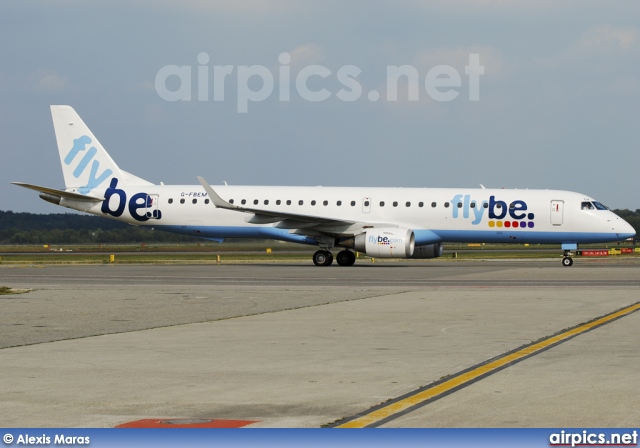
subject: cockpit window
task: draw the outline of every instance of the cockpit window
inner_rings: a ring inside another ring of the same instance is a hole
[[[593,205],[597,208],[595,209],[602,210],[610,210],[606,206],[598,202],[593,202]]]
[[[582,210],[594,210],[595,208],[595,206],[590,202],[582,202],[581,207]]]

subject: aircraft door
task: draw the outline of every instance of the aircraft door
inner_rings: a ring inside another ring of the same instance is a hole
[[[146,204],[146,216],[150,219],[160,219],[159,208],[158,210],[159,204],[159,195],[147,195]]]
[[[550,214],[550,218],[551,224],[555,226],[559,226],[563,224],[563,211],[564,201],[558,200],[551,201]]]
[[[365,198],[363,198],[362,207],[363,214],[364,213],[370,213],[371,207],[371,198],[367,197]]]

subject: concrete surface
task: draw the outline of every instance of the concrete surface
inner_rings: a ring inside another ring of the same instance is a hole
[[[354,414],[519,346],[638,301],[640,286],[638,264],[630,260],[580,264],[563,269],[558,262],[454,262],[400,263],[321,268],[306,265],[138,266],[63,266],[40,268],[0,267],[0,285],[36,289],[26,294],[0,297],[0,414],[2,426],[61,427],[108,427],[143,418],[210,418],[260,420],[251,427],[316,427]],[[637,426],[640,416],[640,385],[637,380],[640,367],[638,312],[574,339],[392,421],[384,426],[441,427]]]

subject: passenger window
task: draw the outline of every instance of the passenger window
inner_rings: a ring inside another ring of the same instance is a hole
[[[276,205],[281,205],[281,200],[277,200],[276,203]]]
[[[473,201],[470,205],[471,208],[476,208],[476,203],[474,202]]]
[[[369,201],[365,201],[364,204],[364,206],[368,207],[370,204],[370,202]]]
[[[342,205],[342,201],[340,200],[337,201],[337,206],[341,206]]]
[[[256,198],[253,202],[254,205],[258,205],[259,202]]]
[[[315,206],[316,205],[316,201],[314,200],[312,200],[311,203],[312,206]]]
[[[424,203],[423,202],[419,202],[418,205],[418,207],[422,208],[424,205]]]
[[[241,202],[242,205],[245,205],[246,203],[246,199],[242,199]]]
[[[355,206],[356,205],[356,201],[351,201],[351,206]]]
[[[445,208],[449,208],[449,204],[450,206],[449,202],[445,202],[444,205]]]
[[[269,205],[269,200],[264,200],[264,205]]]
[[[210,202],[210,200],[209,199],[205,199],[204,203],[205,201],[205,204],[209,204]]]
[[[230,199],[229,202],[230,204],[234,204],[234,199]]]
[[[483,208],[488,208],[488,203],[486,202],[483,203]]]
[[[382,201],[380,203],[380,207],[384,207],[385,203],[386,202]]]
[[[410,207],[411,206],[411,202],[406,202],[406,207]]]
[[[169,198],[168,201],[169,204],[172,204],[173,203],[173,199],[171,198]]]
[[[460,201],[457,205],[458,208],[462,208],[463,205]]]
[[[196,204],[197,203],[197,199],[194,198],[192,201],[193,204]]]
[[[498,202],[496,205],[496,208],[500,209],[502,208],[502,204]]]
[[[287,200],[286,203],[286,205],[291,205],[291,200]]]
[[[302,206],[303,204],[303,200],[299,200],[299,205]]]
[[[185,203],[185,199],[183,197],[180,201],[181,204],[184,204]]]
[[[434,208],[438,205],[437,204],[436,202],[432,202],[431,205],[432,208]]]
[[[326,199],[324,202],[323,200],[323,205],[326,206],[328,205],[328,201]]]
[[[398,203],[399,202],[395,201],[393,203],[393,207],[397,207]]]

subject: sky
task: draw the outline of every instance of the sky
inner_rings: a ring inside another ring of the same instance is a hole
[[[557,1],[453,0],[340,1],[272,0],[170,1],[166,0],[58,1],[2,0],[0,10],[0,210],[58,213],[66,210],[40,200],[36,193],[9,184],[18,181],[56,188],[65,187],[48,105],[72,105],[121,168],[153,183],[197,184],[196,176],[204,176],[211,184],[362,186],[389,187],[539,188],[577,191],[593,197],[612,208],[640,209],[637,166],[640,138],[640,2],[579,0]],[[389,72],[407,66],[417,78],[401,77],[390,83]],[[482,74],[467,74],[472,55],[478,55]]]

